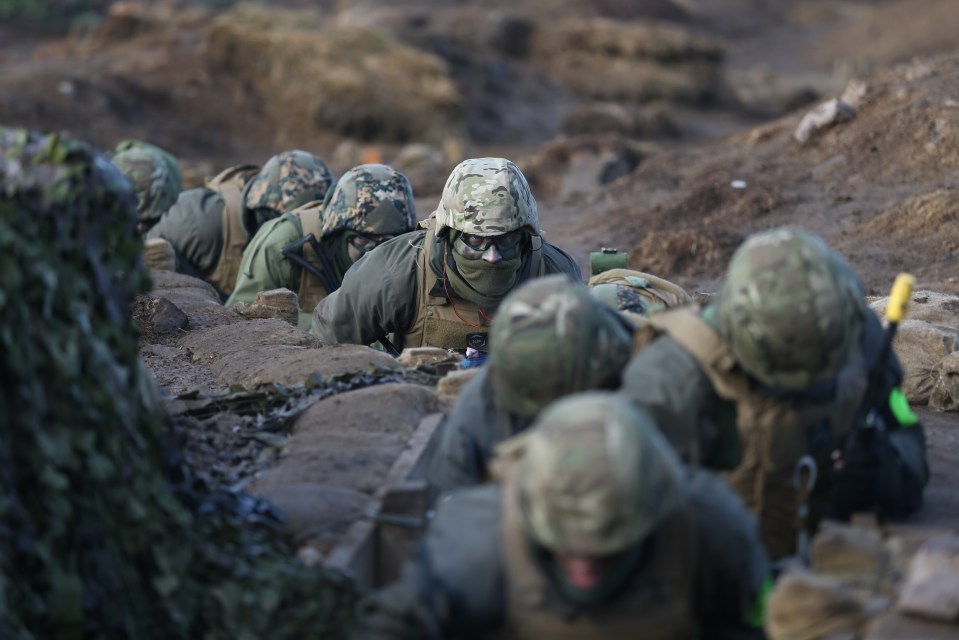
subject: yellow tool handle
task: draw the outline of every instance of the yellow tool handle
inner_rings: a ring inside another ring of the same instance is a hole
[[[899,323],[905,316],[910,300],[912,291],[915,284],[915,277],[907,273],[899,273],[896,278],[893,285],[887,307],[886,314],[887,319],[892,323]]]

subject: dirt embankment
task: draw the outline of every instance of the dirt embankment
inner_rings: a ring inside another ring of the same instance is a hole
[[[751,232],[784,224],[796,224],[817,232],[848,257],[861,274],[870,294],[884,295],[898,270],[914,272],[922,288],[947,292],[959,292],[956,267],[959,250],[955,177],[959,162],[959,99],[954,90],[959,82],[959,56],[922,59],[884,71],[868,81],[865,96],[851,119],[825,128],[803,145],[793,137],[803,111],[714,143],[655,155],[643,162],[634,174],[585,196],[554,204],[542,220],[554,241],[581,249],[610,245],[631,251],[633,267],[671,278],[693,289],[713,289],[732,251]]]

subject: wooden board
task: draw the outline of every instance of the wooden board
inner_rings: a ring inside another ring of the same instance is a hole
[[[384,482],[374,495],[364,514],[350,526],[340,541],[326,556],[324,564],[352,573],[360,589],[382,586],[397,578],[413,546],[422,536],[427,520],[426,514],[429,503],[427,473],[432,453],[438,445],[442,429],[442,414],[434,413],[423,418],[411,437],[407,447],[394,463]]]

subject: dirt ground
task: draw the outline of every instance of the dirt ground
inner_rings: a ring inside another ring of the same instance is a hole
[[[794,223],[820,233],[858,268],[870,295],[884,295],[897,271],[912,271],[922,289],[959,294],[959,42],[955,37],[955,0],[782,0],[516,1],[469,7],[467,3],[358,1],[316,4],[291,2],[219,13],[188,3],[119,3],[100,27],[53,37],[11,21],[0,22],[0,124],[69,130],[106,149],[125,137],[140,137],[170,149],[182,160],[190,187],[231,163],[263,160],[283,148],[310,148],[341,172],[364,158],[391,161],[413,142],[429,145],[442,159],[430,165],[402,165],[414,179],[420,217],[428,215],[449,169],[464,156],[506,155],[517,160],[538,192],[541,223],[550,240],[569,250],[586,269],[588,252],[609,245],[630,252],[630,266],[666,277],[694,291],[714,292],[729,256],[749,232]],[[236,323],[245,321],[191,282],[165,276],[159,283],[204,334],[163,334],[145,343],[141,355],[167,393],[226,391],[231,384],[292,383],[310,369],[315,344],[274,321],[257,321],[264,338],[261,352],[235,353]],[[956,486],[959,451],[959,414],[925,412],[933,475],[919,523],[959,528]],[[862,80],[866,89],[851,115],[799,143],[792,135],[808,109],[841,95],[851,80]],[[221,478],[241,483],[264,466],[236,467],[252,456],[273,461],[288,441],[266,436],[238,440]],[[211,447],[235,427],[254,427],[248,414],[226,412],[206,424]],[[357,507],[357,493],[335,493],[327,502],[346,512]],[[396,450],[408,425],[382,438]],[[298,47],[311,52],[310,61],[294,54]]]

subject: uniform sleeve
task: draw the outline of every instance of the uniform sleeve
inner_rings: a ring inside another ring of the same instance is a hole
[[[180,194],[176,202],[146,234],[146,238],[163,238],[172,245],[177,255],[178,271],[202,277],[208,276],[218,262],[222,249],[222,214],[224,202],[221,196],[215,191],[203,188],[187,190]]]
[[[500,493],[498,486],[484,486],[454,493],[441,501],[424,542],[404,568],[400,581],[368,596],[360,603],[353,640],[418,640],[426,638],[478,638],[503,623],[504,587],[499,543]]]
[[[318,336],[323,344],[347,343],[368,345],[391,333],[404,335],[413,321],[417,299],[416,273],[418,252],[422,250],[425,231],[415,231],[395,238],[377,247],[361,258],[346,271],[340,288],[319,302],[313,312],[312,333]]]
[[[486,468],[500,429],[492,399],[492,392],[489,382],[488,368],[484,367],[463,389],[446,421],[439,446],[433,455],[430,472],[430,481],[436,493],[445,493],[455,489],[481,484],[486,476]]]
[[[281,251],[284,247],[300,238],[300,234],[293,222],[284,216],[270,221],[261,226],[244,251],[235,286],[231,295],[226,302],[226,306],[231,306],[238,302],[252,302],[258,292],[284,287],[296,292],[299,287],[300,269],[285,257]]]
[[[726,415],[727,411],[692,356],[669,336],[661,336],[634,356],[624,371],[621,391],[630,401],[648,412],[657,426],[686,462],[718,468],[731,468],[738,464],[738,437],[735,432],[735,417]]]
[[[563,250],[549,242],[544,241],[543,252],[543,258],[545,265],[545,273],[548,275],[559,273],[564,273],[568,275],[578,282],[582,282],[583,280],[580,268],[573,258]]]
[[[772,586],[771,570],[761,542],[756,520],[730,488],[717,477],[706,471],[692,471],[690,490],[698,530],[700,575],[697,599],[697,608],[704,632],[703,640],[740,640],[763,637],[762,627],[766,598]]]

